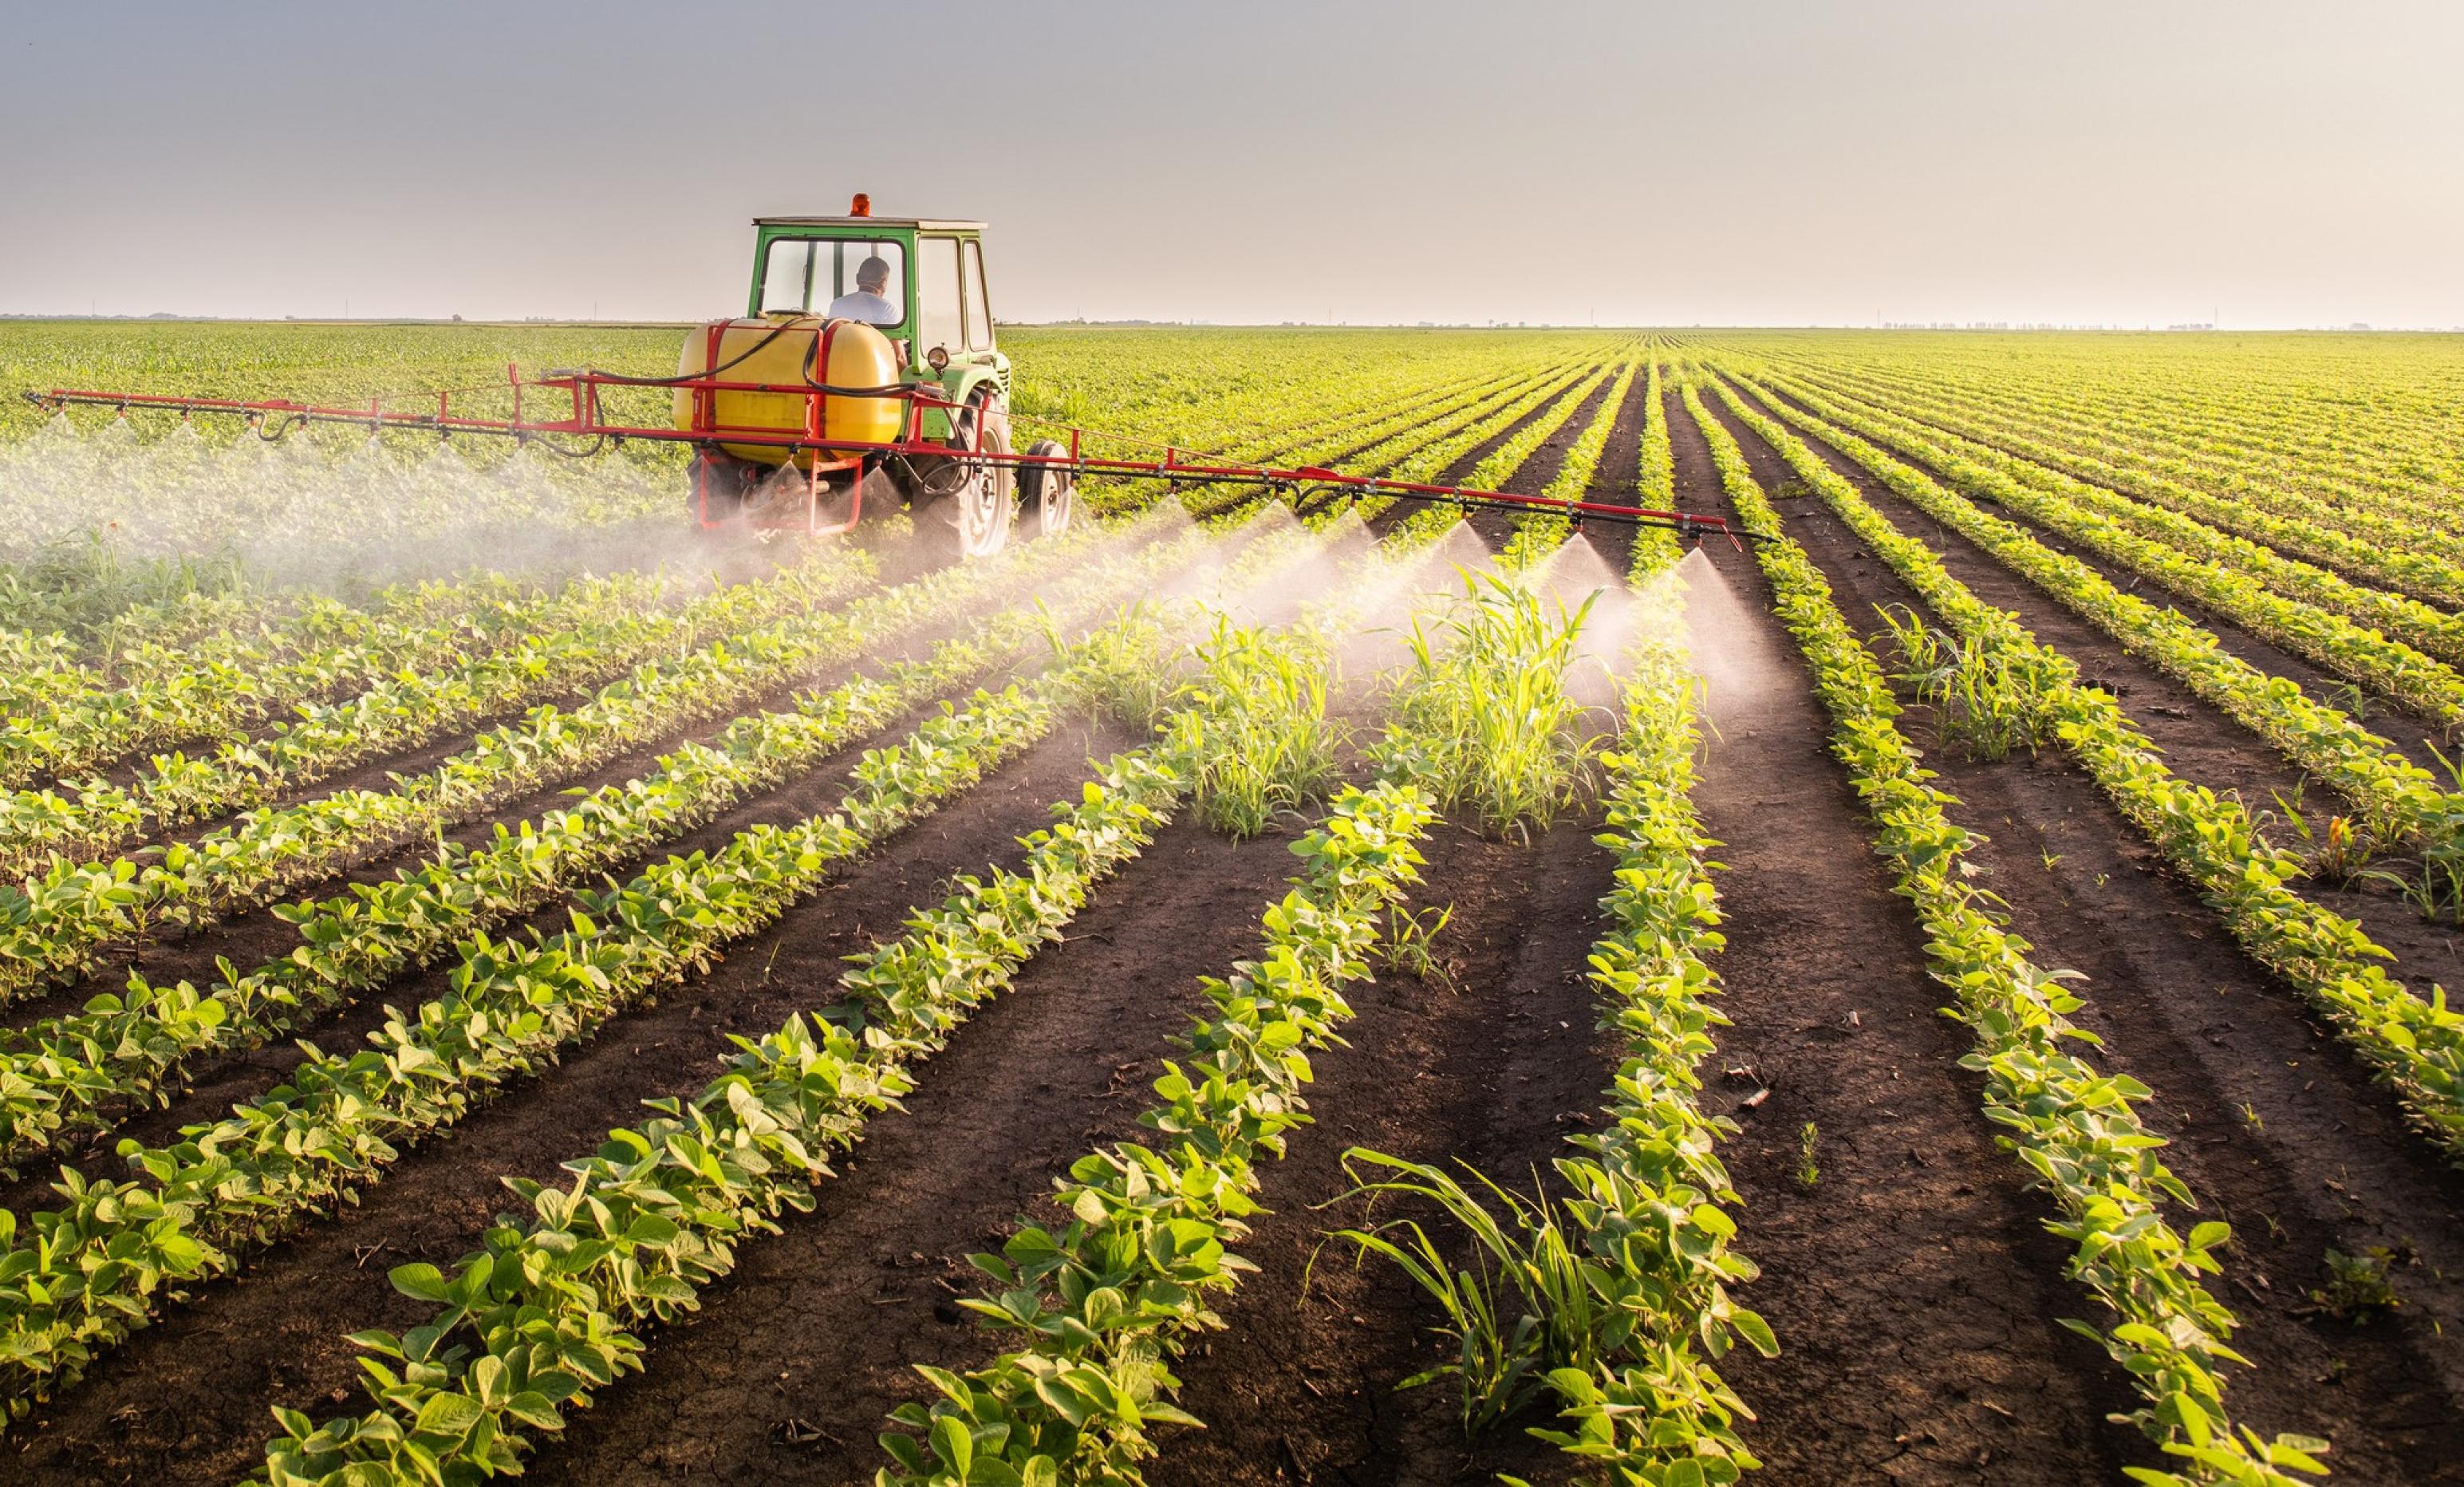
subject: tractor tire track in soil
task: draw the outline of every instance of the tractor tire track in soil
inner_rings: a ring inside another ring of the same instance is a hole
[[[1756,566],[1726,556],[1718,560],[1739,610],[1736,633],[1696,641],[1746,658],[1735,670],[1777,678],[1763,692],[1709,699],[1710,739],[1695,797],[1727,871],[1718,875],[1727,944],[1712,963],[1726,984],[1717,1060],[1704,1098],[1744,1126],[1722,1152],[1742,1201],[1738,1248],[1764,1268],[1739,1298],[1769,1320],[1783,1349],[1775,1360],[1732,1353],[1723,1374],[1760,1415],[1744,1432],[1775,1482],[2025,1484],[2110,1480],[2145,1447],[2104,1416],[2135,1403],[2099,1349],[2057,1324],[2089,1303],[2062,1276],[2063,1253],[1981,1113],[1977,1080],[1956,1067],[1969,1040],[1938,1011],[1946,996],[1925,971],[1921,930],[1893,890],[1850,785],[1828,752],[1829,725]],[[1666,403],[1680,490],[1688,507],[1736,517],[1720,489],[1705,440],[1672,388]],[[1818,1186],[1799,1186],[1800,1131],[1817,1127]]]
[[[2338,1475],[2369,1481],[2434,1480],[2441,1464],[2464,1457],[2464,1362],[2434,1334],[2464,1320],[2464,1178],[2436,1163],[2361,1068],[2303,1015],[2298,1001],[2242,955],[2188,885],[2171,877],[2093,783],[2057,750],[1990,765],[1929,750],[1927,763],[1964,806],[1953,814],[1988,834],[1971,852],[2043,963],[2085,973],[2079,1024],[2108,1040],[2097,1062],[2146,1083],[2157,1097],[2144,1111],[2152,1129],[2174,1140],[2166,1159],[2203,1203],[2199,1213],[2235,1226],[2217,1292],[2245,1324],[2232,1342],[2256,1366],[2227,1369],[2227,1400],[2238,1418],[2269,1435],[2284,1430],[2331,1437]],[[1817,499],[1787,511],[1790,532],[1824,570],[1844,613],[1870,616],[1876,604],[1918,605],[1914,594]],[[2394,1276],[2409,1304],[2393,1316],[2361,1324],[2329,1317],[2306,1293],[2323,1282],[2327,1248],[2357,1254],[2378,1244],[2416,1256]],[[2118,645],[2072,622],[2038,632],[2097,676],[2131,675]],[[1947,565],[1990,602],[2004,602],[2017,578],[1976,571],[1991,560],[1939,541]],[[1774,451],[1720,409],[1759,480],[1771,488],[1787,472]],[[2160,737],[2177,765],[2206,746],[2232,762],[2211,721],[2180,741]],[[2110,1322],[2102,1305],[2083,1297],[2063,1314]]]
[[[1075,792],[1090,744],[1105,752],[1122,742],[1066,729],[940,811],[844,868],[820,892],[708,972],[614,1019],[535,1078],[512,1083],[465,1123],[407,1153],[358,1205],[306,1228],[105,1356],[83,1385],[19,1426],[14,1478],[28,1482],[142,1478],[155,1483],[226,1481],[258,1462],[275,1403],[326,1414],[357,1397],[355,1354],[343,1335],[362,1326],[415,1324],[423,1309],[389,1291],[384,1271],[415,1258],[446,1265],[476,1247],[493,1216],[517,1205],[497,1180],[506,1173],[551,1177],[559,1161],[594,1150],[611,1125],[638,1121],[640,1099],[699,1090],[728,1051],[723,1035],[767,1032],[792,1011],[832,1002],[842,957],[896,934],[912,905],[937,902],[946,877],[1017,857],[1016,836],[1045,824],[1050,803]]]
[[[2293,680],[2314,699],[2335,702],[2358,686],[2254,634],[2188,595],[2176,593],[2151,578],[2144,577],[2010,507],[1968,495],[1935,466],[1876,439],[1867,439],[1894,458],[1999,518],[2026,530],[2051,548],[2079,561],[2121,589],[2176,610],[2215,636],[2223,651],[2264,672]],[[2372,730],[2422,767],[2439,773],[2438,760],[2423,733],[2435,727],[2365,687],[2372,701]],[[1812,411],[1783,390],[1768,388],[1768,405],[1788,413],[1812,415]],[[1791,427],[1803,439],[1806,433]]]

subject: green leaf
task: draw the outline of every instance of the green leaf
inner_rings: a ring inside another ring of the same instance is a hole
[[[968,1477],[974,1456],[973,1440],[965,1423],[955,1416],[945,1414],[935,1418],[931,1432],[931,1444],[935,1454],[945,1467],[962,1482]]]

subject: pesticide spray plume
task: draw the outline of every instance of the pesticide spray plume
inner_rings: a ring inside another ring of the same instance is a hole
[[[1555,546],[1539,564],[1526,570],[1522,579],[1558,612],[1569,616],[1583,612],[1583,622],[1575,633],[1575,655],[1567,676],[1567,690],[1584,706],[1614,710],[1617,698],[1619,670],[1636,634],[1636,605],[1627,585],[1586,537],[1576,532]]]
[[[1151,597],[1167,604],[1217,602],[1221,577],[1228,566],[1248,546],[1268,532],[1286,524],[1269,517],[1270,508],[1260,508],[1231,527],[1223,530],[1202,549],[1198,558],[1163,584],[1151,590]]]
[[[183,422],[147,442],[124,417],[82,436],[63,414],[0,458],[0,560],[24,564],[61,544],[101,540],[121,561],[231,559],[261,584],[351,593],[385,585],[477,570],[556,576],[667,567],[678,562],[675,515],[685,504],[683,471],[613,457],[572,462],[526,446],[488,464],[474,464],[448,442],[322,430],[272,442],[246,432],[218,446]]]
[[[1363,676],[1380,674],[1407,658],[1412,614],[1433,613],[1462,597],[1485,576],[1496,576],[1492,550],[1466,522],[1456,522],[1441,538],[1385,565],[1384,570],[1363,579],[1357,611],[1369,617],[1342,636],[1336,646],[1337,660],[1347,673]]]
[[[1789,693],[1791,671],[1748,602],[1730,584],[1722,568],[1697,547],[1658,582],[1676,585],[1681,592],[1685,636],[1694,673],[1704,687],[1703,713],[1717,734],[1754,725]]]
[[[1353,504],[1348,504],[1320,524],[1319,530],[1326,542],[1329,554],[1340,562],[1348,562],[1369,551],[1377,542],[1376,536]]]

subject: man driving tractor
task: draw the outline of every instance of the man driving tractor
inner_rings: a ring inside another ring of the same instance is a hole
[[[832,300],[826,310],[826,318],[852,320],[874,325],[893,325],[903,318],[903,312],[884,296],[890,277],[890,266],[884,258],[874,255],[866,258],[858,267],[855,277],[856,289]]]

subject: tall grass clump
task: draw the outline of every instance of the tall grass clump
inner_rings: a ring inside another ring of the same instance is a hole
[[[1416,616],[1406,639],[1410,656],[1393,680],[1393,724],[1370,756],[1385,777],[1410,779],[1433,793],[1444,806],[1468,808],[1485,829],[1501,833],[1547,826],[1582,787],[1598,739],[1583,731],[1585,709],[1566,686],[1593,599],[1571,611],[1553,600],[1487,575],[1467,576],[1465,593],[1433,628]]]
[[[1339,781],[1339,760],[1348,730],[1327,713],[1331,655],[1321,641],[1307,634],[1237,624],[1219,616],[1208,638],[1197,647],[1198,674],[1185,689],[1187,702],[1167,730],[1177,766],[1190,771],[1198,813],[1208,826],[1239,841],[1264,832],[1277,815],[1330,797]]]
[[[1914,610],[1896,606],[1879,611],[1905,669],[1895,677],[1931,710],[1938,743],[1958,748],[1973,760],[1997,764],[2021,747],[2033,752],[2057,737],[2051,703],[2067,679],[2043,663],[2041,651],[2014,653],[1982,639],[1929,626]]]

